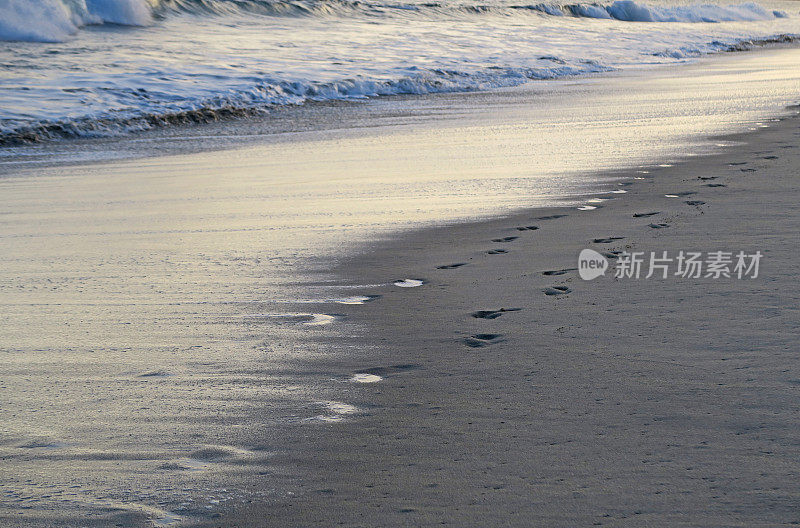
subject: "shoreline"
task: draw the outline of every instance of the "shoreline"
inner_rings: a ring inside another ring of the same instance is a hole
[[[205,128],[216,127],[227,131],[246,128],[243,123],[258,123],[257,128],[276,119],[282,120],[284,112],[297,112],[305,120],[304,113],[313,115],[319,108],[343,106],[372,102],[412,99],[421,97],[464,96],[471,94],[497,93],[509,90],[524,90],[529,85],[548,81],[566,82],[618,73],[630,74],[656,67],[672,68],[684,66],[687,59],[693,62],[709,60],[730,54],[768,52],[784,49],[798,49],[800,35],[791,33],[779,33],[768,37],[758,38],[743,37],[737,42],[728,44],[714,51],[706,51],[682,57],[674,63],[660,63],[646,62],[629,66],[603,68],[550,77],[531,77],[524,81],[514,84],[496,86],[488,89],[470,88],[437,91],[382,93],[361,96],[324,99],[305,99],[298,103],[265,103],[261,106],[205,106],[175,110],[161,114],[144,114],[115,119],[110,117],[98,119],[87,116],[76,121],[54,121],[38,123],[0,134],[0,149],[23,149],[31,147],[52,147],[56,150],[65,142],[77,142],[91,148],[93,143],[103,142],[109,144],[119,142],[168,137],[185,133],[191,135],[198,125]],[[199,152],[235,148],[218,141],[200,149],[188,148],[173,153]],[[123,159],[134,159],[149,156],[143,152]],[[280,134],[279,129],[270,129],[269,134]]]
[[[360,409],[352,418],[303,432],[302,443],[282,454],[281,461],[304,468],[300,495],[289,501],[234,510],[208,526],[291,525],[399,526],[578,525],[771,526],[796,522],[797,432],[798,405],[791,402],[800,374],[800,362],[791,354],[798,330],[796,272],[800,185],[792,171],[800,165],[796,141],[798,116],[782,117],[766,129],[718,138],[738,143],[720,152],[649,171],[622,171],[625,194],[610,195],[595,211],[579,211],[574,207],[535,209],[491,220],[418,230],[378,245],[335,269],[344,284],[378,284],[401,278],[424,279],[419,288],[375,287],[362,292],[382,297],[363,306],[343,307],[345,315],[364,323],[364,337],[348,341],[350,353],[320,366],[339,376],[357,372],[382,376],[381,381],[343,391],[343,401]],[[572,270],[583,247],[601,251],[758,250],[765,254],[760,277],[752,281],[674,278],[655,281],[601,278],[585,283]],[[490,319],[470,315],[482,310],[517,309]],[[569,288],[568,294],[546,294],[554,285]],[[508,253],[486,254],[501,247]]]
[[[245,116],[193,121],[180,121],[175,124],[150,128],[117,135],[80,136],[12,144],[0,144],[0,152],[8,151],[0,160],[0,168],[12,174],[22,168],[30,169],[141,161],[149,158],[223,153],[237,150],[318,138],[342,131],[354,138],[368,132],[373,119],[386,120],[389,126],[402,129],[427,112],[435,113],[443,106],[453,106],[463,112],[471,106],[507,104],[509,99],[538,97],[549,91],[548,85],[601,82],[616,78],[639,77],[654,73],[676,72],[731,60],[748,60],[749,56],[769,55],[782,52],[800,51],[797,41],[779,41],[741,50],[723,51],[701,55],[673,63],[649,63],[613,70],[578,74],[550,79],[532,79],[523,84],[482,90],[381,95],[358,99],[309,100],[297,105],[276,105],[253,111]],[[73,158],[76,149],[90,153],[88,157]],[[442,121],[450,126],[458,126],[458,122],[448,118]],[[709,136],[701,133],[696,141]],[[764,118],[768,118],[773,114],[765,113]],[[104,158],[111,151],[114,156]]]
[[[159,469],[147,476],[163,479],[161,471],[173,472],[168,478],[181,479],[199,456],[198,479],[227,486],[237,478],[247,481],[242,490],[253,490],[255,510],[214,506],[213,526],[264,525],[264,517],[276,525],[330,525],[437,524],[445,516],[455,525],[491,525],[495,519],[480,518],[495,510],[511,524],[522,524],[516,512],[538,515],[543,524],[581,524],[586,518],[553,518],[545,506],[532,511],[530,478],[505,472],[509,466],[531,469],[524,450],[531,449],[529,442],[506,444],[507,451],[518,451],[500,461],[491,457],[491,433],[501,431],[503,441],[515,436],[514,419],[523,432],[533,414],[530,408],[520,408],[530,394],[521,390],[528,385],[541,400],[550,403],[542,423],[562,433],[575,426],[574,419],[559,429],[552,416],[553,399],[564,395],[562,388],[539,383],[543,364],[551,373],[561,365],[542,357],[533,368],[529,362],[526,340],[548,347],[579,341],[589,351],[595,341],[579,334],[580,325],[572,321],[592,321],[592,314],[568,307],[603,279],[584,285],[573,273],[542,276],[541,272],[575,267],[577,233],[585,233],[585,240],[626,235],[620,246],[635,238],[607,214],[638,196],[636,190],[664,184],[656,179],[745,149],[737,142],[760,137],[758,132],[697,139],[691,143],[711,148],[715,141],[735,144],[721,152],[680,162],[675,168],[648,166],[650,173],[644,176],[637,168],[582,174],[572,182],[577,192],[605,187],[628,191],[626,194],[597,193],[582,196],[612,198],[595,211],[577,211],[574,206],[526,210],[480,220],[400,231],[387,229],[361,245],[356,257],[345,259],[332,271],[322,265],[326,259],[306,259],[305,276],[334,271],[341,281],[341,294],[314,299],[319,310],[338,315],[330,325],[306,327],[298,315],[308,310],[308,304],[283,303],[278,309],[259,299],[254,290],[268,299],[270,270],[262,264],[275,256],[273,248],[284,249],[288,239],[283,234],[259,239],[259,227],[276,227],[265,213],[263,195],[253,193],[254,186],[269,186],[269,179],[252,177],[279,172],[282,167],[309,169],[304,164],[293,165],[298,152],[313,157],[322,175],[330,168],[324,162],[334,147],[346,146],[351,168],[361,164],[365,173],[382,167],[372,149],[377,142],[363,142],[363,136],[373,136],[367,127],[337,140],[323,133],[320,138],[277,147],[275,145],[238,150],[234,160],[218,151],[179,158],[156,157],[145,161],[84,165],[45,172],[41,182],[10,182],[8,189],[30,193],[13,195],[17,204],[36,204],[14,213],[30,228],[29,218],[55,231],[33,229],[9,242],[9,255],[19,239],[22,249],[42,247],[50,260],[48,237],[61,246],[77,239],[91,250],[112,240],[125,256],[132,244],[147,250],[131,260],[152,254],[153,243],[166,255],[178,248],[174,262],[200,263],[193,276],[217,281],[178,292],[177,287],[160,293],[155,300],[164,303],[166,293],[185,312],[192,331],[171,333],[162,323],[158,340],[187,347],[155,371],[147,353],[137,354],[135,365],[109,377],[113,381],[132,379],[157,390],[147,392],[156,399],[182,385],[221,379],[243,391],[247,408],[225,403],[209,410],[200,406],[214,397],[193,402],[199,404],[194,437],[214,445],[210,452],[190,442],[170,454],[135,454]],[[502,152],[493,152],[480,133],[508,124],[503,121],[530,103],[531,94],[474,94],[468,98],[478,108],[481,102],[504,101],[501,115],[492,115],[492,107],[473,114],[469,138],[487,152],[475,152],[465,165],[484,166],[501,159],[491,176],[501,178],[512,170],[530,175],[525,163],[502,160]],[[192,523],[198,518],[190,513],[150,507],[145,501],[120,502],[119,509],[99,507],[98,525],[119,519],[127,525],[149,525],[150,519],[160,523]],[[415,140],[387,147],[398,174],[406,174],[404,155],[423,143],[410,132],[423,132],[435,139],[448,129],[429,116],[423,124],[402,134],[383,131],[373,134],[387,144],[402,136]],[[679,206],[675,222],[663,209],[659,215],[635,220],[647,235],[672,235],[687,213],[706,216],[707,207],[685,206],[689,199],[667,200],[670,206]],[[295,328],[288,324],[273,334],[259,317],[270,310],[297,311]],[[102,346],[114,353],[141,337],[135,332],[93,333],[105,336]],[[554,486],[540,475],[534,493],[549,493],[552,501],[564,501],[564,485]],[[414,172],[458,175],[459,170],[444,163],[413,167]],[[160,262],[148,266],[116,269],[120,276],[144,269],[186,274],[185,266],[172,270]],[[425,279],[423,288],[401,288],[386,285],[402,278]],[[353,295],[373,295],[364,305],[347,305],[331,300]],[[234,283],[240,291],[231,291],[235,304],[227,304],[222,297],[208,303],[208,293],[227,292]],[[535,128],[503,130],[516,146]],[[132,455],[123,449],[102,453],[103,460],[125,460]],[[491,422],[493,416],[505,416],[499,398],[508,400],[507,407],[515,411],[503,424]],[[112,304],[110,322],[116,324],[132,317]],[[254,387],[287,391],[285,395],[267,394],[261,399],[250,392]],[[53,460],[74,455],[60,451],[58,433],[53,433]],[[205,348],[194,348],[210,336],[234,336]],[[345,383],[356,375],[381,377],[377,383]],[[477,198],[485,211],[494,203],[479,192],[460,192]],[[592,367],[605,372],[600,351],[591,350]],[[470,315],[483,310],[507,310],[494,319]],[[182,227],[173,231],[160,231],[165,221],[179,218]],[[550,445],[551,438],[534,437],[534,453],[541,455],[541,445]],[[214,259],[227,265],[210,274],[203,263]],[[548,287],[568,286],[570,294],[546,295]],[[592,299],[597,306],[614,299],[613,291]],[[211,432],[202,427],[203,419],[225,424]],[[641,185],[622,185],[626,177],[645,177]],[[158,428],[146,425],[155,443],[163,440]],[[59,216],[59,207],[50,212],[48,204],[67,205],[68,216]],[[455,99],[428,98],[428,109]],[[78,521],[73,519],[42,520],[52,527],[60,520],[67,527]],[[555,448],[562,468],[571,469],[563,452]],[[394,130],[405,116],[378,126]],[[618,246],[590,244],[584,247],[613,251]],[[186,302],[186,293],[198,293],[201,303]],[[669,223],[669,228],[653,229],[644,227],[649,223]],[[461,119],[449,108],[449,128]],[[305,244],[302,238],[290,240],[296,252]],[[195,323],[204,314],[212,321],[208,327]],[[609,343],[624,342],[618,335],[601,337]],[[237,474],[229,480],[213,471],[231,471]],[[201,253],[209,248],[222,248],[214,257]],[[509,476],[508,481],[492,482],[491,475]],[[428,155],[433,159],[445,151],[439,146]],[[474,339],[475,334],[498,334],[490,339]],[[273,165],[272,154],[279,153],[283,164]],[[339,177],[349,177],[347,169],[331,172]],[[225,273],[229,270],[259,271],[253,274]],[[568,217],[543,219],[566,210]],[[459,513],[449,516],[450,505],[459,505]],[[450,461],[439,457],[460,449]],[[582,87],[583,92],[597,86],[597,80]],[[78,226],[77,236],[62,226]],[[29,337],[38,344],[45,332]],[[83,211],[91,211],[85,222],[79,221]],[[634,160],[638,152],[621,149]],[[146,188],[158,189],[156,201]],[[80,314],[90,321],[98,312]],[[468,263],[450,270],[437,267]],[[147,422],[116,423],[136,427]],[[538,309],[554,310],[539,318]],[[757,163],[775,164],[754,155]],[[156,328],[140,318],[142,328]],[[277,421],[288,418],[289,423],[273,427]],[[332,182],[341,194],[341,180]],[[178,398],[173,401],[180,408],[186,403]],[[691,186],[719,181],[694,181]],[[476,361],[473,355],[485,356],[485,361]],[[171,279],[168,273],[162,279],[167,285]],[[113,474],[111,465],[100,468]],[[30,246],[23,240],[33,234]],[[502,200],[492,210],[502,210]],[[328,484],[344,480],[345,486]],[[577,356],[568,350],[571,363]],[[25,461],[36,463],[36,454]],[[409,327],[421,335],[409,335]],[[442,432],[454,437],[441,439]],[[520,231],[517,227],[538,226]]]

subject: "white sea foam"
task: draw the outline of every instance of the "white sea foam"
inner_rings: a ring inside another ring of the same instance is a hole
[[[767,9],[756,3],[751,2],[731,5],[699,4],[676,6],[664,6],[650,5],[629,0],[618,0],[609,5],[587,4],[578,4],[567,6],[568,10],[577,16],[635,22],[669,22],[712,23],[736,21],[751,21],[768,20],[776,18],[783,18],[788,16],[784,11]]]
[[[571,4],[543,3],[527,6],[499,2],[487,5],[410,3],[396,4],[368,3],[342,0],[329,2],[244,0],[236,2],[223,0],[0,0],[0,40],[17,41],[61,42],[84,26],[107,23],[137,26],[150,25],[153,21],[153,13],[183,12],[225,15],[248,12],[270,15],[332,15],[384,14],[393,11],[416,12],[419,16],[437,18],[449,11],[467,12],[472,14],[531,10],[553,16],[569,16],[637,22],[709,22],[766,20],[788,16],[784,11],[765,8],[754,2],[727,5],[701,4],[674,6],[659,6],[627,0],[619,0],[610,4],[580,3]]]
[[[145,0],[0,0],[0,40],[17,41],[61,42],[84,26],[107,23],[144,26],[152,23],[151,5]]]
[[[101,137],[127,134],[163,126],[256,114],[278,105],[296,105],[311,101],[350,100],[390,95],[472,91],[510,87],[533,81],[602,72],[656,62],[670,62],[722,51],[734,51],[794,38],[800,33],[800,17],[787,15],[790,5],[783,0],[736,4],[681,4],[676,0],[658,0],[646,3],[623,0],[607,3],[543,3],[530,5],[508,0],[448,0],[437,3],[409,0],[402,4],[385,0],[291,0],[0,0],[0,40],[53,42],[50,46],[12,42],[0,48],[0,145],[73,137]],[[94,24],[119,24],[96,31],[80,31]]]

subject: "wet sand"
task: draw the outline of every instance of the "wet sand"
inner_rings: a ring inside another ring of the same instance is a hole
[[[800,457],[798,336],[800,321],[797,262],[800,257],[800,118],[788,117],[750,134],[721,138],[737,143],[720,153],[668,167],[618,173],[620,193],[605,194],[597,209],[582,211],[574,207],[533,210],[491,221],[420,230],[378,246],[339,267],[343,283],[377,284],[404,278],[424,280],[421,287],[382,286],[358,292],[381,297],[370,303],[341,306],[341,313],[364,323],[364,333],[345,343],[349,351],[319,366],[337,376],[372,374],[371,383],[355,383],[341,395],[351,411],[340,421],[298,431],[292,447],[279,453],[274,462],[297,467],[302,474],[294,498],[232,510],[210,524],[217,526],[773,526],[798,523]],[[764,253],[758,279],[719,278],[613,279],[613,271],[588,283],[575,274],[578,252],[586,247],[601,251],[740,251]]]
[[[712,131],[740,129],[775,112],[796,94],[798,49],[711,58],[683,67],[532,84],[524,90],[398,99],[303,109],[308,128],[290,132],[281,123],[241,121],[109,141],[44,145],[0,161],[1,263],[0,457],[4,462],[0,523],[4,526],[171,526],[203,520],[222,526],[525,524],[532,516],[547,525],[585,524],[603,515],[629,516],[637,509],[658,519],[687,506],[717,504],[722,512],[739,511],[749,526],[762,512],[784,517],[794,503],[782,487],[793,461],[779,446],[791,445],[792,342],[796,337],[796,295],[790,263],[795,213],[791,169],[797,166],[795,129],[771,129],[715,156],[641,174],[630,167],[714,150],[743,138],[708,139]],[[615,251],[629,245],[642,250],[717,249],[765,252],[761,279],[753,281],[580,281],[572,271],[580,248]],[[544,204],[565,205],[484,222],[456,224]],[[171,143],[192,144],[199,134],[222,139],[175,152]],[[598,210],[577,210],[606,190]],[[236,149],[239,131],[254,136]],[[719,445],[722,430],[738,437]],[[731,484],[731,465],[744,477]]]

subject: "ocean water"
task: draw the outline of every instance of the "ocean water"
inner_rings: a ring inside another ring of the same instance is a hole
[[[258,113],[273,105],[296,105],[312,100],[355,99],[381,95],[480,90],[518,85],[526,82],[677,61],[708,53],[749,48],[800,35],[800,8],[792,1],[770,0],[737,4],[697,4],[672,0],[643,3],[627,0],[604,3],[531,3],[512,0],[446,0],[433,2],[421,0],[0,0],[0,144],[14,144],[50,138],[117,135],[164,125]]]
[[[328,271],[335,261],[405,229],[494,215],[536,205],[586,202],[578,194],[619,189],[617,180],[597,180],[596,171],[656,164],[720,147],[706,135],[767,126],[800,91],[799,49],[705,55],[767,46],[798,34],[798,8],[791,2],[727,5],[678,3],[526,4],[214,1],[0,0],[0,323],[0,526],[166,526],[207,519],[240,503],[288,498],[303,475],[285,454],[305,427],[346,427],[371,390],[353,382],[353,371],[336,371],[337,358],[369,356],[359,345],[359,320],[341,312],[370,308],[359,300],[362,284],[340,284]],[[386,294],[398,277],[386,277]]]

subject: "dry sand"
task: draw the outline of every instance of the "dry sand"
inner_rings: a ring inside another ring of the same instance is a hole
[[[342,400],[359,409],[341,422],[298,427],[293,448],[276,456],[276,464],[296,465],[304,475],[296,499],[235,510],[215,521],[215,526],[771,526],[800,524],[800,361],[798,347],[800,291],[796,273],[800,250],[800,119],[791,116],[751,134],[724,138],[741,143],[719,154],[641,173],[619,174],[625,194],[610,194],[597,210],[556,209],[534,210],[497,220],[411,232],[340,266],[344,282],[374,284],[402,278],[425,279],[421,288],[378,287],[362,292],[383,297],[365,305],[341,306],[341,312],[366,323],[366,335],[354,337],[355,351],[321,369],[383,376],[378,383],[353,384]],[[761,251],[764,255],[757,279],[614,279],[612,274],[586,283],[573,271],[554,276],[543,272],[577,267],[577,253],[586,247],[602,251]],[[492,318],[476,318],[474,311],[519,308]],[[567,294],[547,295],[555,285],[569,288]],[[469,339],[477,334],[497,334],[490,339]],[[606,237],[622,237],[610,242],[593,242]]]

